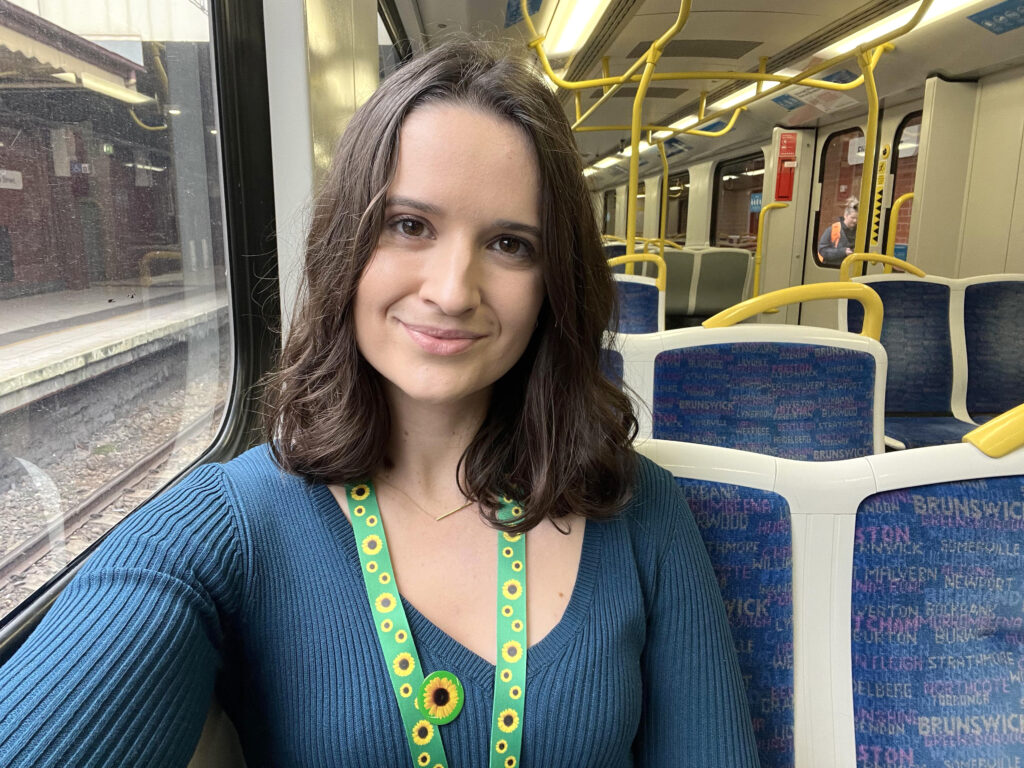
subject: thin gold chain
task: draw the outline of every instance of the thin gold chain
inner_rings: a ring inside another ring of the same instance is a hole
[[[429,512],[407,493],[380,475],[379,480],[402,495],[423,513],[436,521],[440,521],[454,514],[467,508],[476,502],[469,500],[464,504],[440,515],[436,516]]]

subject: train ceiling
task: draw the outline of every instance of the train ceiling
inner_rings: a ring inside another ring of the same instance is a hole
[[[879,0],[856,6],[842,0],[693,0],[688,22],[671,43],[658,64],[658,72],[687,71],[756,71],[761,57],[768,57],[768,72],[798,71],[824,48],[915,3],[904,0]],[[919,93],[927,76],[938,73],[950,77],[974,77],[1014,59],[1024,61],[1024,27],[997,36],[965,17],[998,3],[981,0],[905,37],[877,68],[880,95],[893,99],[915,87]],[[611,74],[621,74],[677,18],[678,0],[599,0],[601,19],[584,45],[569,57],[552,57],[553,67],[569,65],[562,76],[573,81],[601,76],[601,57],[608,56]],[[527,41],[529,33],[522,21],[506,28],[506,14],[520,0],[395,0],[409,36],[429,45],[456,30]],[[741,117],[735,132],[717,140],[683,135],[690,163],[709,151],[759,135],[766,136],[773,125],[813,125],[844,110],[863,111],[860,88],[815,109],[789,110],[769,101],[757,104]],[[652,82],[644,106],[644,121],[664,126],[696,112],[702,88],[707,90],[709,105],[740,89],[742,84],[712,79]],[[624,87],[597,110],[588,125],[628,125],[635,89]],[[577,133],[578,144],[587,164],[613,152],[628,139],[628,132]],[[542,35],[553,18],[562,17],[577,0],[543,0],[532,18]],[[600,97],[600,88],[583,90],[582,106],[584,111]],[[568,116],[575,117],[572,95],[560,90]],[[854,60],[844,66],[859,75]],[[934,5],[949,5],[952,0],[934,0]]]

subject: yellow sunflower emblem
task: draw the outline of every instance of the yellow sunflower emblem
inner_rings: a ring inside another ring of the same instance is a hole
[[[395,673],[400,676],[409,676],[415,667],[415,661],[410,653],[406,652],[402,652],[397,655],[393,661],[393,668]]]
[[[520,540],[522,534],[510,534],[506,532],[502,534],[505,540],[509,542],[516,542]]]
[[[438,676],[426,683],[423,690],[423,708],[427,715],[436,719],[445,719],[457,709],[461,701],[460,691],[453,681],[444,676]]]
[[[507,662],[512,663],[521,659],[522,655],[522,647],[519,642],[513,640],[505,643],[502,647],[502,658]]]
[[[362,517],[366,512],[366,507],[362,505],[357,505],[353,510],[353,514],[358,517]]]
[[[509,694],[512,699],[519,699],[522,694],[522,689],[518,686],[514,686],[509,689]]]
[[[412,732],[412,736],[414,743],[421,746],[430,742],[434,734],[434,728],[432,724],[426,720],[419,720],[413,727]]]
[[[513,756],[508,756],[505,760],[504,764],[505,768],[515,768],[516,764],[516,758]]]
[[[375,606],[377,610],[382,613],[387,613],[393,610],[397,606],[397,601],[394,595],[389,592],[383,592],[375,600]]]
[[[515,731],[519,723],[519,716],[515,710],[508,708],[499,713],[498,718],[498,726],[501,731],[508,733]]]
[[[511,626],[513,631],[518,632],[523,631],[523,624],[521,620],[513,621]]]
[[[507,751],[508,747],[507,741],[503,739],[496,741],[495,747],[496,751],[501,754]]]
[[[377,525],[378,519],[375,515],[371,515],[366,518],[365,522],[368,527],[374,527]]]
[[[362,540],[362,548],[365,554],[370,555],[375,555],[382,551],[382,541],[378,535],[369,535]]]
[[[505,617],[511,617],[513,614],[513,610],[511,606],[507,605],[502,607],[502,615]]]
[[[425,766],[429,764],[430,760],[430,756],[428,752],[422,752],[418,757],[418,764],[421,766]]]
[[[368,485],[364,484],[360,484],[351,489],[351,497],[355,500],[360,501],[365,499],[368,497],[370,490]]]
[[[510,682],[512,678],[512,674],[511,670],[507,669],[503,669],[500,674],[500,678],[502,682]]]
[[[412,693],[412,686],[408,683],[404,683],[399,690],[401,697],[408,698]]]
[[[522,593],[522,583],[517,579],[510,579],[505,581],[502,587],[502,592],[505,598],[511,600],[518,599]]]

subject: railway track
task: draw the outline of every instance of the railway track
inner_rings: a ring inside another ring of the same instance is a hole
[[[222,402],[205,410],[186,427],[150,451],[133,464],[117,473],[75,506],[0,558],[0,585],[22,573],[50,551],[53,539],[69,539],[85,524],[96,515],[101,514],[124,496],[135,495],[140,502],[160,489],[178,471],[164,476],[159,472],[176,446],[198,435],[209,423],[214,414],[224,406]]]

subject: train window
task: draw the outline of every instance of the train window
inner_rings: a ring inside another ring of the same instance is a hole
[[[687,226],[689,188],[689,171],[669,178],[668,200],[665,226],[666,238],[681,244],[685,243]]]
[[[715,187],[714,210],[712,216],[713,245],[730,246],[753,249],[755,245],[763,184],[764,164],[763,153],[752,155],[719,164],[715,173]]]
[[[865,143],[864,134],[859,127],[831,135],[825,143],[821,165],[821,181],[819,207],[819,236],[823,238],[827,229],[837,233],[831,240],[836,247],[845,250],[853,247],[852,236],[857,222],[849,213],[859,194],[864,159]],[[821,242],[819,241],[819,262],[822,266],[838,268],[842,260],[842,251],[836,257],[821,257]],[[839,228],[833,227],[837,222],[844,222]]]
[[[4,617],[134,508],[195,461],[218,433],[232,369],[218,129],[208,3],[176,0],[125,17],[120,1],[80,0],[76,3],[30,3],[40,14],[8,3],[0,17],[0,74],[4,83],[0,120],[0,617]]]
[[[914,192],[922,116],[920,111],[908,116],[900,126],[897,132],[895,142],[897,149],[893,163],[894,179],[892,197],[893,203],[902,195]],[[909,239],[913,200],[911,199],[903,204],[898,212],[898,221],[892,221],[890,212],[889,227],[896,226],[895,243],[897,253],[906,258],[906,249]],[[888,242],[888,230],[886,236]]]
[[[616,195],[615,189],[611,189],[604,192],[603,199],[603,234],[614,235],[615,231]]]
[[[379,61],[379,80],[382,81],[401,66],[402,60],[392,35],[389,31],[384,16],[378,11],[378,39]]]

